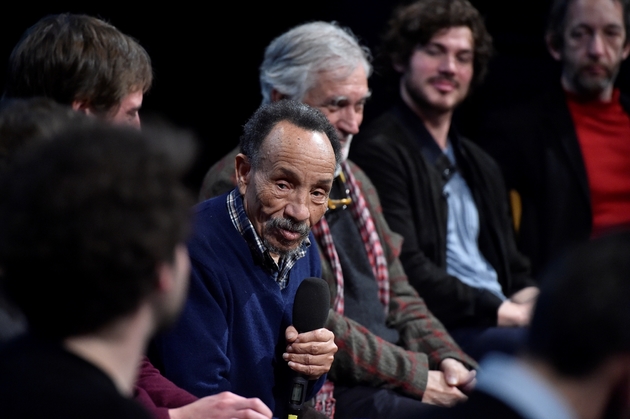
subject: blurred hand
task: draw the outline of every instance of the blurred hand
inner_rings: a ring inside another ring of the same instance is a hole
[[[232,418],[245,419],[268,419],[272,418],[272,412],[259,398],[246,398],[230,392],[223,392],[218,394],[202,398],[194,402],[176,409],[169,409],[169,415],[171,419],[228,419]]]
[[[467,400],[467,396],[459,389],[455,386],[449,385],[446,381],[445,374],[441,371],[429,371],[428,376],[427,386],[423,395],[422,402],[439,406],[450,407],[460,402]]]
[[[539,288],[533,286],[527,287],[522,289],[510,296],[510,300],[515,303],[522,304],[531,304],[535,303],[539,293]]]
[[[476,383],[476,370],[469,370],[458,360],[451,358],[445,358],[440,364],[440,369],[444,374],[447,384],[457,387],[462,391],[466,393],[472,391]]]
[[[533,303],[519,304],[515,303],[510,300],[505,300],[500,306],[498,310],[498,326],[507,327],[522,326],[526,326],[529,324],[533,307]]]

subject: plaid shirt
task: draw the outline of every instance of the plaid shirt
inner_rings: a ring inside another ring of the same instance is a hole
[[[282,290],[286,287],[290,270],[298,260],[306,255],[306,250],[310,245],[310,241],[307,237],[296,252],[291,253],[289,257],[283,256],[279,258],[279,264],[275,262],[264,245],[262,240],[255,230],[245,211],[242,197],[237,188],[233,189],[227,198],[227,207],[230,218],[234,226],[246,241],[251,251],[253,256],[274,278]]]

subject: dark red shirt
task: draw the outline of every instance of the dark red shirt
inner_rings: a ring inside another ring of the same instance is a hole
[[[159,370],[152,365],[147,357],[144,357],[141,364],[137,381],[135,387],[135,399],[139,402],[153,415],[155,419],[170,419],[168,409],[181,407],[197,400],[197,397],[178,387],[169,380],[162,376]]]

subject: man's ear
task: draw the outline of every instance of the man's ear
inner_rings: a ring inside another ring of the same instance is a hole
[[[247,189],[252,171],[251,163],[248,157],[241,153],[239,153],[235,158],[235,171],[237,186],[241,195],[244,195]]]
[[[405,59],[401,58],[401,54],[395,53],[390,54],[389,58],[391,62],[393,68],[397,73],[404,74],[408,69],[409,63],[413,54],[417,47],[410,52],[409,56]]]
[[[622,59],[625,60],[628,56],[630,52],[630,41],[627,39],[622,52]]]
[[[173,267],[167,263],[162,262],[157,265],[157,275],[158,279],[157,286],[157,290],[161,293],[168,293],[174,286],[174,280]]]
[[[401,73],[401,74],[406,72],[407,68],[408,67],[404,65],[399,62],[393,62],[393,67],[396,72]]]
[[[157,285],[157,289],[162,293],[169,293],[174,287],[178,286],[177,281],[181,280],[180,276],[188,276],[190,273],[190,264],[188,261],[188,251],[185,244],[180,243],[175,247],[172,261],[164,261],[157,264],[157,276],[158,280]]]
[[[275,102],[288,98],[288,96],[280,92],[274,88],[275,89],[272,89],[270,97],[271,101],[271,102]]]
[[[75,111],[86,114],[87,115],[94,115],[94,113],[91,107],[89,102],[87,100],[81,99],[83,100],[74,100],[71,105],[72,109]]]
[[[556,47],[558,47],[553,40],[553,36],[550,32],[545,35],[545,40],[547,48],[550,54],[555,60],[560,61],[561,61],[562,56],[561,51]]]

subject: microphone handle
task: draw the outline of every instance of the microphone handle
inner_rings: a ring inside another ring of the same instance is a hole
[[[303,374],[296,374],[292,380],[292,384],[291,395],[289,405],[289,411],[287,419],[300,419],[302,410],[305,400],[307,389],[308,381]]]

